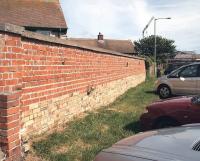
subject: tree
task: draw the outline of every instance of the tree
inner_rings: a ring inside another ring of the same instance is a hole
[[[173,40],[167,39],[160,36],[157,36],[157,63],[165,63],[166,61],[166,59],[171,58],[174,56],[174,52],[176,51],[176,46],[174,44],[175,41]],[[154,51],[155,41],[155,37],[156,36],[152,35],[148,37],[146,37],[135,42],[135,48],[136,52],[140,55],[151,57],[153,61],[154,59]]]

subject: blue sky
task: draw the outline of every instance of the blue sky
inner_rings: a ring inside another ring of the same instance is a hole
[[[97,32],[102,32],[105,38],[120,39],[126,39],[137,40],[142,38],[142,31],[145,26],[149,20],[152,16],[159,17],[171,17],[171,20],[159,20],[157,24],[157,30],[159,35],[175,40],[178,50],[196,50],[200,54],[200,0],[60,0],[69,29],[68,32],[68,36],[71,37],[96,38]],[[147,31],[146,36],[153,34],[153,22]]]

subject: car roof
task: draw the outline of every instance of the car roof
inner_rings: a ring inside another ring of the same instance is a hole
[[[183,67],[185,67],[193,65],[200,65],[200,62],[195,62],[193,63],[181,66],[180,68]]]

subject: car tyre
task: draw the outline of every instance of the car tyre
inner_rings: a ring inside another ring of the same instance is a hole
[[[178,124],[176,120],[169,118],[165,118],[157,120],[154,126],[155,130],[156,129],[168,128],[178,126]]]
[[[170,97],[171,96],[171,92],[170,88],[166,85],[162,85],[158,88],[158,92],[160,99],[165,99]]]

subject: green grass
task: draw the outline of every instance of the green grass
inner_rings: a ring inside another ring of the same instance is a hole
[[[157,96],[150,92],[147,92],[152,90],[154,81],[149,79],[144,83],[135,88],[130,89],[123,95],[118,98],[115,102],[108,106],[93,112],[87,113],[88,114],[85,118],[79,119],[69,123],[64,131],[51,134],[45,139],[38,142],[33,142],[33,148],[37,156],[47,160],[54,161],[92,161],[97,153],[101,151],[101,150],[110,146],[121,139],[129,136],[139,132],[140,131],[138,121],[140,116],[144,110],[147,104],[158,98]]]

